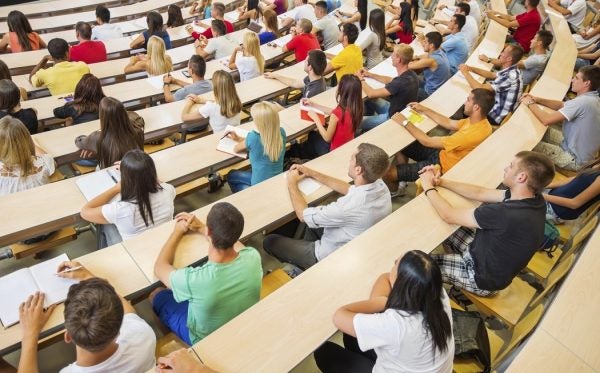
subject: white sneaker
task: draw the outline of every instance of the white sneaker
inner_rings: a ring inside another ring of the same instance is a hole
[[[392,198],[401,197],[405,195],[407,190],[408,184],[407,182],[402,181],[398,183],[398,188],[395,192],[391,192],[391,196]]]

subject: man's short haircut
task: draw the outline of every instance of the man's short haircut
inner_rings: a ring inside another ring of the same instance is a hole
[[[213,28],[221,36],[226,34],[226,27],[224,21],[216,19],[213,19],[211,23],[211,28]]]
[[[463,28],[466,22],[466,16],[462,14],[454,14],[453,16],[455,20],[455,22],[458,26],[459,28],[459,32]]]
[[[519,159],[519,163],[517,166],[521,171],[525,171],[527,174],[527,186],[537,194],[542,192],[547,185],[551,182],[555,174],[555,170],[553,162],[544,154],[531,151],[521,151],[515,155]]]
[[[351,23],[347,23],[342,26],[342,33],[347,36],[349,44],[353,44],[356,40],[358,37],[359,32],[358,28],[355,24]]]
[[[465,16],[469,15],[470,13],[471,8],[469,4],[465,2],[461,2],[457,4],[456,3],[456,7],[460,9],[461,9],[461,13],[464,13]]]
[[[212,4],[212,11],[214,11],[216,10],[218,15],[223,16],[225,12],[225,6],[223,3],[219,2],[216,2]]]
[[[471,91],[473,95],[473,102],[479,106],[481,111],[482,115],[485,116],[489,113],[493,106],[495,102],[495,95],[494,91],[482,88],[476,88]]]
[[[407,64],[412,61],[412,60],[414,56],[414,51],[413,49],[410,45],[402,43],[397,45],[396,45],[393,52],[394,53],[399,56],[400,59],[402,63],[406,65]]]
[[[314,74],[321,76],[325,70],[327,63],[327,59],[325,53],[321,50],[316,49],[308,51],[307,64],[312,67]]]
[[[71,286],[68,292],[64,310],[65,328],[77,346],[91,352],[101,351],[117,338],[123,321],[124,311],[122,302],[112,286],[105,279],[92,278]]]
[[[434,45],[435,49],[437,49],[441,46],[443,39],[442,35],[438,32],[437,31],[433,31],[428,33],[425,35],[426,38],[429,43]]]
[[[600,66],[596,65],[592,65],[588,66],[581,67],[578,71],[582,74],[583,81],[590,81],[590,87],[589,91],[597,91],[600,87]]]
[[[516,44],[511,44],[506,47],[510,48],[509,52],[511,57],[512,63],[516,64],[523,58],[524,54],[524,50],[520,45]]]
[[[328,9],[327,4],[327,2],[322,0],[318,1],[317,1],[315,5],[315,8],[320,8],[326,12],[326,14]]]
[[[110,21],[110,10],[103,5],[97,5],[95,13],[97,18],[101,20],[104,23],[109,23]]]
[[[190,58],[189,62],[189,66],[193,74],[199,77],[204,77],[204,76],[206,72],[206,63],[203,57],[198,55],[192,55]]]
[[[75,28],[77,33],[79,34],[82,39],[87,40],[91,40],[92,33],[92,29],[89,23],[80,21],[77,23]]]
[[[536,7],[539,5],[540,0],[528,0],[530,5],[531,6],[535,8]]]
[[[311,21],[305,18],[303,18],[299,20],[298,24],[303,33],[307,34],[311,33],[313,26]]]
[[[244,218],[240,211],[230,203],[224,202],[219,202],[214,205],[209,212],[207,218],[207,227],[209,230],[213,247],[217,249],[227,249],[232,247],[239,239],[242,233],[244,226]]]
[[[371,183],[382,177],[389,167],[389,156],[384,150],[374,145],[367,143],[361,143],[358,147],[358,151],[356,155],[356,165],[361,167],[363,172],[362,177],[369,183]]]
[[[553,40],[553,35],[550,31],[542,29],[538,31],[537,35],[539,40],[541,41],[542,45],[545,49],[549,49],[550,46]]]
[[[53,38],[48,42],[47,46],[49,53],[54,60],[64,60],[67,58],[67,54],[69,49],[69,45],[64,39],[58,38]]]

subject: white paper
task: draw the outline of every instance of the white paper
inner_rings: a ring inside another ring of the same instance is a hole
[[[78,282],[75,280],[62,278],[56,275],[59,266],[62,262],[69,261],[68,257],[65,253],[55,258],[43,262],[30,268],[31,273],[39,288],[45,295],[45,307],[61,302],[65,300],[70,286]]]
[[[164,82],[163,81],[163,76],[161,75],[157,75],[159,76],[148,77],[146,80],[147,82],[155,88],[162,91]]]
[[[103,170],[97,171],[84,176],[77,179],[76,184],[86,199],[89,201],[111,188],[120,180],[120,173],[113,169],[105,169]]]
[[[397,71],[395,67],[390,63],[389,64],[387,60],[379,64],[369,71],[375,74],[380,75],[388,76],[393,78],[397,76]],[[374,89],[383,88],[385,84],[376,80],[372,78],[365,78],[366,83]]]
[[[308,196],[317,191],[322,185],[322,184],[312,178],[307,177],[305,178],[304,178],[298,182],[298,187],[301,192],[306,196]],[[288,174],[289,171],[284,173],[286,180],[288,175]]]
[[[318,109],[313,106],[308,106],[301,103],[300,106],[300,108],[301,110],[310,111],[314,112],[318,114],[325,115],[325,113],[321,110]]]
[[[234,11],[229,12],[224,15],[224,18],[228,21],[232,23],[234,23],[238,21],[240,14],[238,10],[234,10]]]
[[[292,38],[293,35],[291,34],[287,34],[289,35],[286,35],[273,41],[274,44],[280,47],[282,47],[286,45]]]
[[[247,152],[241,152],[239,153],[234,151],[234,149],[237,144],[237,142],[232,139],[227,135],[219,140],[219,142],[217,146],[217,150],[232,154],[242,158],[247,158],[248,156]],[[248,136],[249,131],[245,129],[241,128],[237,128],[230,125],[229,124],[223,132],[223,134],[230,132],[235,132],[239,136],[244,138]]]

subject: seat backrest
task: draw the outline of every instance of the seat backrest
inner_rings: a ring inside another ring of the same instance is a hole
[[[543,314],[544,309],[543,305],[539,305],[532,310],[523,317],[515,326],[512,334],[510,339],[506,345],[498,356],[494,365],[497,366],[497,362],[501,362],[505,356],[513,350],[535,327],[539,322]]]
[[[534,307],[538,305],[544,298],[548,293],[568,272],[574,263],[575,255],[570,255],[559,263],[553,270],[548,277],[546,285],[542,292],[534,298],[530,304],[530,307]]]
[[[568,257],[580,248],[583,242],[587,239],[598,223],[598,215],[593,215],[573,237],[568,245],[568,247],[561,258],[561,261]]]

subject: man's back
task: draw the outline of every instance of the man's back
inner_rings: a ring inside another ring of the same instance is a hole
[[[89,68],[84,62],[74,62],[62,61],[49,68],[37,71],[35,75],[32,76],[32,85],[35,87],[46,86],[52,95],[73,92],[77,84],[83,75],[90,72]]]
[[[101,25],[97,25],[92,28],[92,40],[97,40],[104,41],[123,37],[123,33],[121,28],[117,25],[109,24],[110,23],[105,23]]]
[[[91,40],[89,41],[85,41],[71,47],[69,56],[70,60],[74,62],[79,61],[85,62],[87,64],[102,62],[107,60],[107,54],[105,46],[102,41],[95,41]]]
[[[329,49],[335,46],[338,42],[338,38],[339,30],[337,25],[333,19],[328,16],[326,16],[315,22],[315,28],[321,31],[323,38],[323,46],[325,50]]]
[[[578,164],[583,164],[590,161],[595,158],[600,150],[600,99],[596,90],[578,95],[575,99],[566,101],[563,108],[558,111],[568,120],[563,125],[564,145],[563,147],[575,154]]]
[[[440,152],[440,161],[443,173],[447,171],[457,163],[488,137],[492,132],[492,127],[487,119],[471,124],[469,119],[464,119],[458,122],[459,129],[450,136],[442,137],[442,142],[443,148]]]

